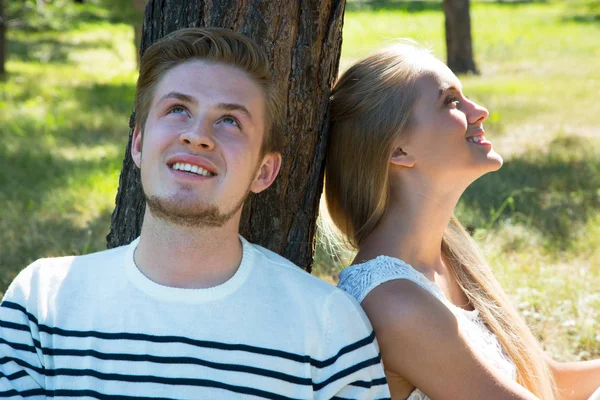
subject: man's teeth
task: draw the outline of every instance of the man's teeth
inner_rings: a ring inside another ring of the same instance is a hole
[[[482,141],[486,141],[485,136],[477,136],[473,137],[467,138],[467,140],[474,143],[478,143]]]
[[[172,167],[173,169],[183,171],[189,172],[200,175],[205,176],[214,176],[214,174],[200,167],[186,163],[175,163]]]

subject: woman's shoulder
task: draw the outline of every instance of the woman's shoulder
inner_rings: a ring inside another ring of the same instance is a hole
[[[363,263],[351,265],[340,272],[338,287],[349,293],[361,303],[370,292],[377,287],[387,282],[395,280],[408,280],[419,286],[436,297],[441,300],[443,296],[437,287],[422,274],[405,262],[397,258],[382,255]]]

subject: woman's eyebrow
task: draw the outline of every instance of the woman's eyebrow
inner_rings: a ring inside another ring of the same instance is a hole
[[[461,92],[460,88],[454,85],[443,85],[439,90],[438,99],[442,97],[443,94],[449,91],[453,91],[459,93]]]

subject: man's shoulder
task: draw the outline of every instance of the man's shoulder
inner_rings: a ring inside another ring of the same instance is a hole
[[[58,288],[65,280],[68,276],[72,276],[74,281],[82,283],[84,279],[78,279],[72,275],[80,275],[84,278],[94,280],[93,276],[90,276],[90,271],[96,271],[100,272],[104,268],[97,268],[97,266],[105,266],[113,265],[118,261],[122,260],[125,252],[129,246],[122,246],[116,248],[96,252],[84,255],[42,258],[35,261],[22,270],[13,281],[9,290],[21,291],[31,294],[31,292],[38,292],[44,287],[46,291],[52,287]]]
[[[259,254],[260,260],[255,260],[261,264],[261,268],[269,269],[269,273],[285,279],[286,277],[293,280],[295,284],[301,286],[306,285],[315,290],[322,291],[324,295],[339,291],[336,287],[310,274],[284,257],[268,249],[256,244],[249,244]]]

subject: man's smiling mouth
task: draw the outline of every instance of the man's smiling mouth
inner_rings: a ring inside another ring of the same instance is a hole
[[[210,172],[207,170],[199,166],[187,163],[180,163],[178,162],[171,166],[172,169],[181,171],[188,172],[199,175],[208,177],[215,176],[215,174]]]

